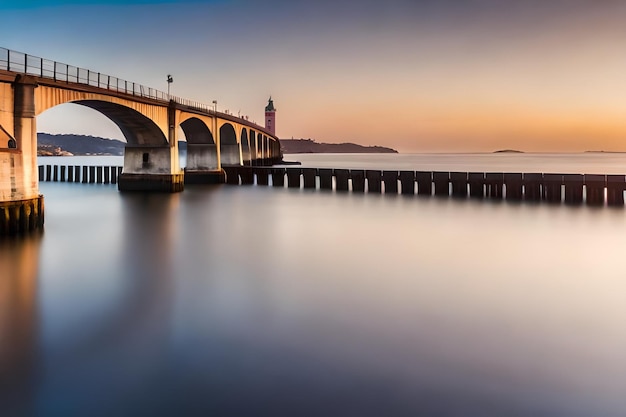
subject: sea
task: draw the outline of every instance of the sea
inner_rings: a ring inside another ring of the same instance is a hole
[[[626,413],[626,209],[481,200],[353,193],[257,186],[189,186],[178,194],[120,193],[114,185],[41,182],[47,212],[44,233],[0,240],[0,416],[314,416],[623,417]],[[626,154],[586,153],[582,154],[331,154],[287,155],[284,159],[315,167],[473,171],[625,174]],[[122,165],[122,157],[39,157],[41,165]]]

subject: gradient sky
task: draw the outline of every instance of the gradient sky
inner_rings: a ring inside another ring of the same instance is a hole
[[[573,151],[596,150],[626,151],[626,1],[601,0],[405,0],[346,2],[324,0],[307,2],[274,0],[160,1],[0,0],[3,23],[0,27],[0,46],[94,70],[166,91],[166,74],[173,74],[172,94],[208,103],[217,99],[220,109],[247,115],[261,124],[268,95],[273,95],[277,109],[277,134],[283,138],[312,138],[321,142],[351,142],[392,146],[403,152],[475,152],[511,148],[529,151]],[[38,120],[40,132],[91,134],[122,138],[117,128],[93,110],[66,105],[45,112]]]

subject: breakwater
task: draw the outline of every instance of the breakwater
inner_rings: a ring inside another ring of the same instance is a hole
[[[117,184],[118,179],[122,171],[122,166],[89,166],[67,165],[38,165],[38,173],[39,181],[44,182],[70,182],[96,184]]]
[[[624,192],[626,188],[626,175],[530,173],[459,172],[345,169],[289,167],[224,167],[227,185],[252,185],[327,190],[339,192],[370,193],[399,195],[437,196],[463,198],[477,198],[514,201],[525,201],[574,204],[624,206]],[[39,181],[67,182],[97,184],[116,184],[122,171],[120,166],[39,165]]]
[[[337,192],[400,194],[405,195],[432,196],[450,196],[460,198],[480,198],[513,201],[525,201],[576,204],[624,206],[624,190],[626,190],[626,175],[526,173],[463,172],[409,171],[315,168],[290,167],[286,168],[258,167],[225,167],[227,184],[240,185],[252,184],[294,188],[333,190]]]

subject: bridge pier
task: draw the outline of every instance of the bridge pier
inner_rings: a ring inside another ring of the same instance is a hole
[[[219,169],[218,164],[218,154],[217,145],[213,144],[207,144],[187,143],[187,165],[184,171],[185,175],[184,180],[185,184],[217,184],[225,182],[225,174],[223,170]]]
[[[124,153],[124,166],[122,174],[118,177],[118,189],[121,191],[147,191],[170,192],[181,192],[184,188],[184,175],[182,171],[174,169],[178,167],[178,161],[173,159],[178,155],[168,146],[157,147],[151,146],[139,146],[135,147],[127,146]]]
[[[38,185],[39,171],[36,161],[37,138],[36,134],[35,91],[37,84],[34,79],[28,76],[18,75],[12,84],[4,83],[0,84],[0,94],[3,98],[3,105],[12,104],[12,108],[0,108],[0,122],[7,137],[1,140],[14,143],[14,147],[0,149],[0,235],[11,234],[19,234],[43,228],[44,216],[43,196],[39,195]]]
[[[220,149],[220,157],[222,166],[241,166],[240,150],[238,144],[226,144],[222,143]]]

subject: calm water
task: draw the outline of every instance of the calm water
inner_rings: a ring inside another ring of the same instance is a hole
[[[353,194],[256,187],[189,187],[178,195],[119,194],[114,186],[41,183],[46,199],[46,227],[43,236],[0,240],[0,416],[84,416],[197,415],[208,416],[624,416],[626,412],[626,263],[626,210],[447,199]],[[542,155],[508,158],[510,170],[554,171],[624,173],[625,155],[550,156],[549,166]],[[405,167],[417,161],[403,155],[333,156],[289,156],[315,166]],[[437,155],[409,168],[452,170],[470,169],[501,170],[501,155]]]

